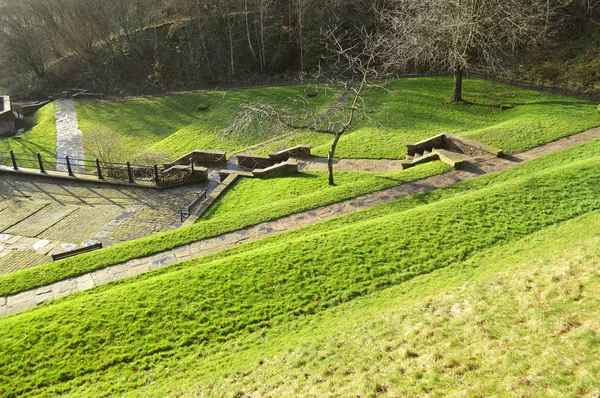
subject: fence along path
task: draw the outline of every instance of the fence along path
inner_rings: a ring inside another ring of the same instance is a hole
[[[267,237],[298,229],[305,226],[363,210],[417,194],[428,192],[479,176],[511,168],[523,162],[535,159],[553,152],[562,150],[600,138],[600,128],[595,128],[590,130],[561,139],[506,158],[494,158],[468,164],[461,170],[452,170],[446,173],[360,196],[307,211],[294,214],[214,237],[201,240],[146,257],[138,258],[45,286],[5,297],[0,297],[0,317],[18,313],[41,304],[47,301],[90,289],[96,286],[144,273],[183,261],[203,256]]]

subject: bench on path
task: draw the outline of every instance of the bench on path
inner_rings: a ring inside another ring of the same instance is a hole
[[[56,261],[74,256],[80,254],[90,252],[102,248],[102,242],[95,244],[89,246],[68,251],[60,253],[54,254],[52,254],[52,257],[53,261]]]

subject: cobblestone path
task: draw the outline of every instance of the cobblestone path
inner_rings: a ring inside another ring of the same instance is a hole
[[[0,316],[14,314],[36,306],[51,299],[63,297],[76,292],[87,290],[99,285],[147,272],[186,260],[200,257],[270,236],[298,229],[305,226],[394,201],[406,197],[444,187],[482,175],[492,173],[514,167],[522,162],[534,159],[555,151],[563,150],[587,142],[600,139],[600,128],[596,128],[530,150],[513,156],[476,161],[468,164],[461,170],[452,170],[444,174],[430,177],[391,188],[363,195],[337,203],[298,213],[214,237],[195,242],[164,252],[115,265],[80,276],[6,297],[0,297]]]
[[[82,133],[79,128],[72,98],[66,99],[57,102],[55,106],[55,119],[57,135],[56,149],[57,153],[57,171],[67,171],[67,166],[64,162],[65,156],[75,159],[84,159],[84,150],[82,140]],[[72,166],[74,172],[82,171],[83,165],[81,162],[73,161]]]
[[[191,202],[200,188],[194,185],[164,190],[124,187],[74,181],[54,181],[41,176],[12,175],[0,178],[0,275],[50,262],[53,254],[88,245],[100,241],[106,246],[168,230],[180,224],[179,210]]]

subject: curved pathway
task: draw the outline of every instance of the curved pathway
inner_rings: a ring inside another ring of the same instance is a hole
[[[446,173],[360,196],[307,211],[301,212],[225,234],[191,243],[160,253],[146,257],[135,259],[76,277],[6,297],[0,297],[0,316],[11,315],[32,308],[51,299],[60,298],[79,291],[87,290],[99,285],[147,272],[186,260],[200,257],[245,243],[297,229],[315,223],[387,203],[406,197],[444,187],[482,175],[492,173],[513,167],[522,162],[531,160],[556,151],[567,149],[580,144],[600,139],[600,127],[582,133],[567,137],[513,156],[480,160],[468,163],[460,170],[452,170]]]
[[[67,166],[65,162],[65,156],[75,159],[84,159],[84,150],[82,140],[82,133],[78,126],[77,118],[72,99],[65,99],[57,102],[55,105],[56,141],[57,160],[56,171],[67,171]],[[83,165],[81,162],[73,161],[72,166],[74,172],[83,171]]]

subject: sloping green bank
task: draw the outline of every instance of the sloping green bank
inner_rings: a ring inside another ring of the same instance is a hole
[[[91,387],[106,394],[118,394],[141,385],[140,371],[169,367],[169,372],[184,372],[178,361],[185,355],[209,356],[225,347],[223,343],[257,331],[280,327],[302,316],[321,313],[327,309],[405,282],[410,279],[464,261],[481,252],[498,245],[512,242],[553,225],[600,209],[600,157],[592,156],[545,170],[513,172],[512,178],[495,177],[495,181],[471,182],[470,188],[430,203],[384,214],[378,209],[362,212],[363,220],[337,227],[335,222],[311,226],[310,233],[281,235],[265,242],[238,248],[225,257],[221,254],[187,262],[154,275],[149,274],[74,296],[26,313],[0,320],[3,333],[0,337],[0,367],[4,369],[0,382],[6,394],[44,391],[61,394],[79,386]]]

